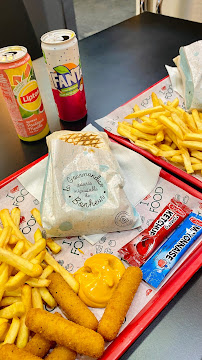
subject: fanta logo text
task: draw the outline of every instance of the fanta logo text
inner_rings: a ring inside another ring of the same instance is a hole
[[[37,88],[33,90],[27,94],[20,97],[22,104],[33,102],[38,98],[39,94],[39,89]]]
[[[201,227],[202,227],[202,220],[192,217],[190,219],[191,222]]]
[[[62,89],[71,87],[73,85],[78,84],[78,88],[79,87],[81,79],[82,74],[81,71],[80,66],[78,66],[70,70],[67,69],[67,73],[63,73],[53,72],[50,73],[52,78],[53,84],[56,89],[60,90]]]

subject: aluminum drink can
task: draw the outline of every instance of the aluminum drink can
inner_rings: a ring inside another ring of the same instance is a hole
[[[51,84],[54,99],[58,109],[59,116],[61,120],[71,122],[79,120],[85,117],[87,113],[85,93],[79,53],[78,42],[74,31],[66,29],[62,29],[60,30],[55,30],[44,34],[41,38],[41,45],[43,54],[47,67]]]
[[[22,46],[9,46],[0,49],[0,86],[10,114],[19,138],[25,141],[34,141],[44,138],[49,132],[46,115],[41,98],[32,63],[30,56],[28,53],[26,48]]]

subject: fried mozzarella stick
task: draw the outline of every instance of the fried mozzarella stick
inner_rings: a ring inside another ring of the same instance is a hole
[[[16,345],[12,344],[4,344],[6,345],[2,345],[0,352],[0,359],[3,360],[41,360],[41,358],[25,351],[23,349],[19,349]]]
[[[75,360],[76,358],[77,353],[74,351],[67,348],[63,346],[58,346],[53,349],[53,351],[44,359],[47,360]]]
[[[48,278],[51,282],[48,288],[50,292],[58,304],[65,313],[67,315],[68,319],[76,323],[92,330],[96,330],[98,325],[98,321],[94,315],[78,296],[71,288],[62,277],[59,273],[55,273],[50,274]]]
[[[54,341],[58,344],[66,347],[81,354],[87,355],[93,357],[99,357],[103,354],[104,350],[104,340],[101,335],[92,330],[79,325],[72,322],[56,315],[40,309],[33,308],[28,311],[26,318],[26,324],[29,329],[52,341]]]
[[[54,343],[49,340],[44,338],[39,334],[35,334],[32,338],[27,344],[24,348],[23,350],[29,352],[34,355],[42,358],[45,356],[53,345]]]
[[[119,331],[131,304],[135,294],[137,290],[142,279],[142,271],[137,267],[130,267],[126,269],[126,270],[120,280],[112,296],[107,305],[104,313],[99,323],[97,331],[103,336],[105,340],[110,341],[115,339]]]

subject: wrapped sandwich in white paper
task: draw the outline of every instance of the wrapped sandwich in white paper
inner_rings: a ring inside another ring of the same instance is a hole
[[[69,236],[78,236],[119,231],[132,229],[137,219],[134,214],[133,209],[124,192],[124,181],[119,171],[119,166],[110,149],[108,141],[108,136],[102,132],[73,132],[64,130],[54,133],[47,137],[47,142],[49,154],[44,183],[41,205],[41,210],[42,224],[48,236],[56,237]]]

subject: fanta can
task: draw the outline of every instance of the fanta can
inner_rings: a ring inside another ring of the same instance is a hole
[[[49,128],[46,115],[41,98],[32,63],[30,56],[28,53],[26,48],[22,46],[9,46],[0,49],[0,86],[10,114],[19,137],[21,139],[28,142],[39,140],[46,136],[49,132]]]
[[[41,45],[43,54],[48,71],[54,99],[58,109],[59,116],[61,120],[71,122],[83,119],[87,115],[86,101],[79,51],[77,38],[74,32],[66,29],[62,29],[48,32],[41,37]]]

